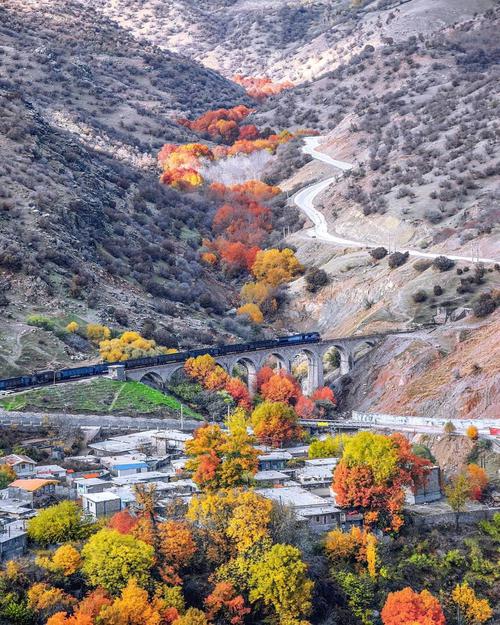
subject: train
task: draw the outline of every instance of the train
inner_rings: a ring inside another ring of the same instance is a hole
[[[0,380],[0,392],[26,388],[98,376],[106,374],[109,366],[122,365],[127,369],[135,369],[145,367],[149,367],[178,362],[183,362],[191,357],[208,354],[214,357],[235,353],[286,346],[315,343],[320,341],[320,335],[317,331],[264,340],[241,344],[230,344],[223,346],[210,347],[156,356],[131,359],[123,361],[57,370],[49,370]]]

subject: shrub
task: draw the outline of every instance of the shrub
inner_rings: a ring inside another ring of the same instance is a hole
[[[473,312],[476,317],[481,318],[487,316],[495,311],[497,304],[490,293],[482,293],[479,298],[478,301],[473,304]]]
[[[29,325],[39,327],[49,331],[53,330],[55,325],[54,321],[48,318],[41,315],[31,315],[27,317],[26,322]]]
[[[415,303],[420,303],[426,301],[427,297],[427,294],[425,290],[420,290],[416,292],[415,292],[412,297]]]
[[[420,259],[413,264],[414,269],[420,273],[426,270],[432,265],[432,261],[424,259]]]
[[[381,246],[370,250],[369,253],[372,257],[372,258],[376,260],[380,260],[384,258],[388,253],[387,249],[386,248]]]
[[[433,290],[433,292],[435,296],[439,296],[443,294],[443,288],[439,285],[434,285]]]
[[[433,267],[442,272],[448,271],[450,269],[455,265],[454,261],[444,256],[437,256],[433,261]]]
[[[409,252],[402,253],[397,251],[393,253],[388,257],[388,263],[390,268],[396,268],[406,263],[409,257]]]
[[[322,269],[315,267],[311,267],[306,273],[305,278],[307,291],[313,293],[328,283],[328,274]]]

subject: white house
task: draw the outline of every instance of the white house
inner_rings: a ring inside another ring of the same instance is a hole
[[[292,486],[288,487],[259,489],[255,492],[266,498],[281,504],[292,508],[296,513],[298,518],[307,522],[310,528],[316,531],[325,531],[334,527],[338,527],[340,523],[340,510],[330,502],[298,486]]]
[[[123,477],[129,475],[133,475],[148,472],[148,465],[143,461],[134,461],[132,462],[118,463],[111,465],[110,470],[112,474],[118,477]]]
[[[104,492],[82,494],[82,507],[85,512],[91,515],[95,518],[111,515],[121,510],[121,500],[118,495],[109,491]]]
[[[30,477],[33,475],[36,464],[36,462],[27,456],[20,454],[10,454],[0,458],[0,464],[6,464],[12,467],[18,477]]]
[[[66,477],[67,471],[66,469],[58,465],[44,465],[40,466],[36,466],[34,470],[35,477],[46,477],[50,478],[53,477],[59,479],[63,479]]]

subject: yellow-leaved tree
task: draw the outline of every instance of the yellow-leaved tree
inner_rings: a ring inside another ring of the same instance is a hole
[[[153,339],[146,339],[137,332],[131,331],[126,331],[116,338],[103,340],[99,342],[99,349],[101,357],[108,362],[116,362],[136,358],[147,357],[178,352],[177,350],[160,346],[159,347]]]
[[[479,599],[476,595],[475,591],[471,588],[467,582],[456,585],[452,592],[452,599],[459,611],[460,616],[462,617],[467,625],[480,625],[486,622],[492,617],[493,613],[492,609],[486,599]]]
[[[302,618],[310,613],[313,583],[307,576],[307,565],[302,561],[299,549],[293,546],[284,544],[275,544],[256,562],[250,565],[250,601],[260,601],[274,613],[280,623],[300,623]]]
[[[257,252],[255,260],[252,266],[252,272],[257,280],[269,286],[275,287],[288,282],[300,274],[304,270],[292,250],[288,248],[281,250],[272,248]]]

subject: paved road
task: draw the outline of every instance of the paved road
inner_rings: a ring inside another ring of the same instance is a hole
[[[306,236],[342,246],[365,248],[375,248],[381,246],[390,247],[389,243],[374,243],[341,237],[331,233],[328,229],[328,225],[323,214],[314,207],[314,199],[338,179],[336,175],[322,181],[305,187],[294,196],[294,202],[309,218],[314,223],[313,227],[305,231]],[[336,160],[316,149],[324,137],[306,137],[303,152],[322,162],[330,165],[344,172],[352,168],[350,163]],[[437,253],[424,252],[420,250],[407,249],[401,248],[401,252],[408,252],[410,256],[432,259],[442,255],[453,260],[472,262],[495,263],[500,262],[499,259],[455,255],[451,255],[447,252]]]
[[[58,414],[28,413],[0,410],[0,425],[9,425],[40,426],[48,423],[65,424],[73,424],[77,426],[98,426],[104,428],[111,428],[127,430],[132,429],[180,429],[180,420],[174,419],[166,419],[141,417],[112,416],[77,414]],[[183,425],[184,430],[191,431],[200,426],[201,422],[199,421],[185,419]]]

